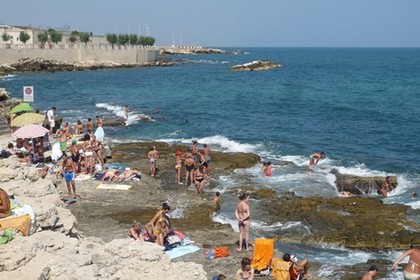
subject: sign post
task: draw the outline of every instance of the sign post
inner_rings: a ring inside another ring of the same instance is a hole
[[[26,102],[34,102],[34,87],[32,86],[24,86],[23,89],[23,101]]]

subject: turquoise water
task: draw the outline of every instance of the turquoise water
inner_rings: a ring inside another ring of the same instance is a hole
[[[57,113],[70,122],[100,115],[104,117],[123,115],[123,106],[127,104],[132,110],[127,126],[105,129],[106,135],[118,141],[138,141],[150,139],[189,144],[193,138],[217,150],[254,152],[275,163],[279,160],[291,160],[297,165],[292,168],[284,168],[274,164],[272,178],[257,177],[260,165],[220,179],[216,182],[221,191],[240,185],[244,177],[256,185],[272,188],[279,191],[292,190],[299,195],[308,196],[314,195],[337,196],[333,175],[328,172],[334,167],[343,173],[359,175],[398,175],[398,188],[384,203],[405,203],[415,208],[420,208],[419,199],[414,200],[408,195],[413,191],[419,191],[420,164],[417,158],[420,152],[418,137],[420,133],[420,49],[354,48],[247,48],[244,55],[196,55],[173,57],[179,59],[189,59],[193,62],[170,67],[106,70],[78,72],[16,74],[0,79],[0,87],[4,87],[16,97],[22,97],[22,86],[33,85],[35,89],[35,107],[45,110],[52,106],[57,106]],[[227,67],[260,59],[267,59],[283,64],[280,68],[262,72],[230,72]],[[306,173],[308,155],[321,150],[327,152],[327,158],[319,163],[314,173]],[[155,117],[156,122],[140,121],[133,117],[140,112]],[[227,214],[219,218],[227,223],[235,219]]]

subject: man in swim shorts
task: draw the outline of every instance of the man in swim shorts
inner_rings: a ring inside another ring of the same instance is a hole
[[[314,166],[318,164],[316,163],[318,163],[320,159],[325,158],[325,153],[321,151],[322,152],[317,153],[313,153],[309,158],[309,166]]]
[[[56,107],[51,107],[51,109],[47,111],[47,116],[50,127],[50,135],[54,134],[53,133],[53,132],[55,125],[55,118],[54,114],[55,116]]]
[[[408,264],[407,265],[404,270],[404,279],[407,280],[416,280],[420,278],[420,247],[416,247],[418,248],[413,248],[404,252],[403,254],[398,257],[397,261],[393,264],[393,268],[394,270],[398,268],[398,266],[399,262],[403,260],[405,257],[409,256]]]
[[[63,165],[64,177],[67,187],[68,191],[68,195],[71,196],[75,197],[77,196],[76,192],[75,177],[75,172],[76,168],[75,164],[70,157],[66,157],[63,161]]]
[[[156,170],[156,161],[159,156],[158,152],[155,146],[154,146],[152,147],[151,147],[149,152],[148,152],[147,156],[149,160],[150,166],[150,176],[153,177],[155,176]]]

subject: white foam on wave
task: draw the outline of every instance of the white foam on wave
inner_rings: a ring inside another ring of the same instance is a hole
[[[199,143],[204,144],[204,143],[210,146],[213,146],[220,149],[220,150],[230,152],[248,152],[248,153],[256,151],[258,147],[259,146],[245,143],[240,143],[236,141],[228,139],[227,137],[220,135],[215,135],[213,136],[196,139]]]
[[[112,112],[115,115],[119,117],[125,118],[125,108],[122,106],[109,104],[107,103],[98,103],[97,102],[96,107],[101,108],[103,108],[107,110]]]

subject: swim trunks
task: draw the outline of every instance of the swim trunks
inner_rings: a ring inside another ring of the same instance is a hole
[[[156,162],[155,158],[150,158],[150,164],[154,164]]]
[[[186,165],[186,170],[188,171],[192,171],[194,169],[194,165]]]
[[[65,172],[65,177],[64,177],[66,182],[70,182],[74,180],[74,172]]]
[[[207,164],[209,164],[211,160],[211,157],[209,156],[207,156],[206,159]]]
[[[60,142],[60,149],[63,153],[64,152],[67,150],[67,143],[65,142]]]
[[[266,176],[271,176],[273,174],[270,172],[266,172]]]

